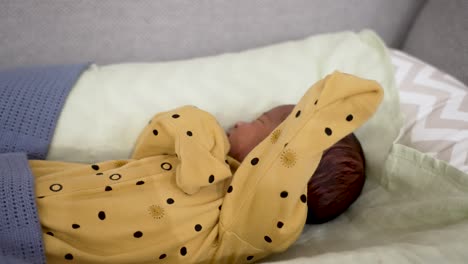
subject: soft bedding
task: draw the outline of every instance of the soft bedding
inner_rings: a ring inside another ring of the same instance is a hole
[[[386,162],[382,175],[382,181],[377,183],[371,174],[360,197],[339,219],[319,226],[306,226],[299,240],[285,253],[273,257],[265,263],[407,263],[466,263],[468,256],[466,248],[468,229],[468,175],[447,164],[406,146],[394,144]]]
[[[375,113],[384,94],[377,82],[334,71],[309,89],[286,120],[276,127],[274,132],[252,150],[241,164],[227,155],[230,145],[227,135],[213,116],[197,107],[186,106],[157,114],[141,132],[130,160],[113,160],[92,164],[71,163],[32,160],[30,164],[35,177],[38,212],[45,235],[44,239],[47,261],[51,263],[63,263],[63,258],[85,263],[149,263],[157,256],[170,263],[252,263],[274,253],[283,251],[296,241],[303,228],[307,213],[307,184],[319,163],[323,151],[363,124]]]
[[[468,225],[468,181],[466,136],[468,129],[468,113],[466,101],[468,97],[468,90],[466,86],[451,76],[426,63],[400,51],[390,50],[390,57],[395,70],[395,76],[405,122],[388,156],[379,180],[372,175],[368,175],[367,182],[361,196],[353,206],[338,219],[330,223],[318,226],[306,226],[302,235],[295,245],[282,255],[272,257],[267,263],[437,263],[467,263]],[[386,121],[382,119],[382,127]]]
[[[385,91],[384,102],[375,116],[356,133],[368,155],[367,166],[370,171],[378,171],[402,125],[402,118],[399,108],[398,93],[395,87],[392,66],[385,46],[381,40],[373,31],[356,32],[344,32],[314,36],[298,41],[293,41],[233,54],[229,54],[183,61],[160,63],[132,63],[100,66],[94,65],[84,72],[71,92],[60,117],[47,159],[87,162],[93,162],[112,159],[128,158],[130,154],[136,137],[154,113],[165,111],[184,105],[194,105],[213,114],[225,129],[237,121],[254,119],[263,112],[279,104],[296,104],[311,84],[336,70],[379,82]],[[381,119],[387,119],[386,125],[376,122]]]
[[[28,158],[42,159],[46,157],[47,152],[61,108],[69,92],[81,73],[87,67],[86,63],[81,65],[71,65],[25,68],[0,72],[0,207],[2,212],[0,216],[0,263],[44,263],[44,255],[41,232],[35,204],[35,196],[33,180],[28,164]]]
[[[442,160],[463,171],[468,173],[468,87],[457,79],[427,63],[401,51],[391,50],[391,57],[392,63],[395,67],[395,74],[401,101],[401,108],[406,120],[397,143],[409,146]]]
[[[299,240],[285,252],[267,259],[267,263],[465,263],[468,258],[466,249],[468,228],[468,175],[446,163],[403,144],[398,136],[403,124],[397,87],[394,80],[394,73],[389,54],[381,40],[373,32],[365,31],[360,33],[347,32],[317,36],[307,39],[239,53],[186,61],[151,64],[93,65],[83,73],[71,91],[59,119],[47,158],[71,161],[94,162],[110,159],[127,158],[132,150],[132,138],[145,126],[153,113],[186,104],[195,105],[214,114],[225,129],[240,117],[249,119],[274,105],[282,103],[295,103],[309,85],[334,70],[338,70],[378,81],[384,89],[384,100],[376,115],[357,132],[368,160],[368,178],[362,195],[348,211],[336,220],[322,225],[305,227]]]

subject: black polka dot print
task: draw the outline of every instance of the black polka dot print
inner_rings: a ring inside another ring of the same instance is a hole
[[[264,239],[266,242],[271,243],[272,241],[272,240],[269,236],[265,236]]]
[[[188,131],[185,133],[189,136],[192,136],[194,134],[190,131]]]
[[[105,189],[105,191],[111,191],[112,189],[112,187],[110,186],[106,186]]]
[[[52,184],[49,188],[50,190],[54,192],[58,192],[62,190],[63,188],[64,187],[60,184]]]
[[[187,253],[187,248],[186,247],[182,247],[180,250],[180,254],[183,256],[185,256]]]
[[[348,121],[349,122],[353,120],[353,116],[354,115],[350,114],[346,117],[346,121]]]
[[[139,181],[135,184],[138,185],[142,185],[146,182],[142,181]]]
[[[136,238],[140,238],[144,235],[143,234],[141,231],[137,231],[132,235]]]
[[[105,212],[104,211],[100,211],[98,214],[98,218],[101,220],[105,220],[106,216]]]
[[[258,164],[259,160],[260,159],[256,157],[251,160],[251,165],[255,165],[254,166]]]
[[[104,174],[100,172],[101,173],[96,173],[96,176],[102,176]]]
[[[298,110],[295,116],[297,118],[300,116],[301,112],[302,111]]]
[[[326,129],[325,127],[325,133],[329,136],[333,135],[332,134],[332,130],[331,129],[327,127]]]
[[[78,224],[72,224],[72,228],[75,229],[81,228],[80,227],[80,225]]]
[[[249,261],[253,259],[255,257],[253,256],[248,256],[247,259]]]
[[[161,254],[159,257],[159,259],[163,259],[167,257],[167,255],[165,254]]]
[[[215,179],[214,175],[210,175],[208,181],[209,183],[213,183]]]
[[[196,229],[194,230],[198,232],[202,230],[202,226],[200,224],[196,224],[198,225],[195,225],[194,229]]]
[[[231,186],[229,186],[227,192],[227,193],[231,193],[233,191],[233,187]]]
[[[169,198],[166,200],[167,204],[173,204],[174,203],[174,199],[170,198]]]
[[[286,191],[282,191],[280,194],[281,197],[284,198],[288,197],[288,192]]]
[[[307,196],[304,194],[302,194],[300,198],[301,200],[301,202],[306,203],[307,201]]]
[[[277,228],[282,228],[284,225],[284,223],[280,221],[278,221],[277,226]]]
[[[153,132],[153,133],[156,137],[158,134],[158,130],[154,129]]]
[[[172,118],[176,119],[180,117],[180,115],[179,114],[175,114],[171,116],[173,117]]]
[[[119,180],[120,180],[122,176],[119,174],[113,174],[109,176],[110,179],[114,181]]]
[[[161,164],[161,168],[164,170],[168,171],[172,169],[172,165],[169,163],[165,162]]]
[[[45,233],[48,235],[53,236],[55,235],[53,233],[49,231],[50,232]]]
[[[97,171],[98,169],[99,171],[99,166],[97,165],[92,165],[92,167],[91,165],[92,169]]]
[[[73,258],[74,258],[72,254],[69,253],[64,256],[66,260],[73,260]]]

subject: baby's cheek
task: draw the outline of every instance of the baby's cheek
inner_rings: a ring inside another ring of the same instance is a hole
[[[243,139],[242,144],[239,144],[239,151],[243,157],[247,156],[247,154],[251,152],[258,144],[260,144],[263,139],[263,138],[261,135],[257,134],[250,134],[250,135]]]
[[[235,156],[239,151],[239,146],[240,146],[239,142],[239,138],[235,136],[237,135],[235,134],[231,134],[229,138],[230,147],[229,152],[228,154],[234,158],[236,158]]]
[[[239,137],[231,136],[230,141],[231,145],[229,153],[230,156],[237,160],[241,162],[245,156],[246,156],[249,151],[246,144],[246,138],[244,137]]]

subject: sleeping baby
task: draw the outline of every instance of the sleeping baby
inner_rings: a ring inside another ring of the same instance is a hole
[[[343,213],[358,197],[363,187],[365,180],[364,154],[360,143],[352,132],[323,152],[320,162],[308,183],[307,191],[308,189],[307,199],[308,213],[306,221],[307,224],[317,224],[329,221]],[[266,112],[256,119],[250,122],[238,122],[229,130],[227,134],[231,147],[228,155],[232,157],[238,161],[242,162],[247,154],[273,131],[290,114],[295,105],[282,105],[273,108]]]
[[[86,164],[31,160],[30,164],[36,181],[37,205],[48,263],[252,263],[273,253],[284,251],[298,238],[306,222],[317,223],[328,221],[346,209],[359,194],[363,183],[363,158],[359,143],[351,133],[369,119],[376,110],[382,98],[382,90],[376,82],[336,72],[314,84],[295,106],[286,105],[274,108],[250,123],[238,123],[226,134],[213,116],[195,107],[188,106],[157,114],[143,130],[136,142],[131,159],[107,161],[94,164]],[[333,149],[349,158],[356,156],[357,169],[352,174],[348,168],[342,176],[335,176],[332,168],[342,166],[339,159],[333,159]],[[355,178],[347,187],[336,177],[344,177],[346,173]],[[347,201],[339,203],[336,192],[332,191],[335,186],[339,197],[346,197]]]

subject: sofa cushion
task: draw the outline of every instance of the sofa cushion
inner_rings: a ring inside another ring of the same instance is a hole
[[[421,13],[415,22],[413,27],[410,31],[403,49],[407,52],[418,57],[451,74],[466,84],[468,81],[468,1],[464,0],[452,0],[448,1],[432,0],[427,2]]]
[[[32,0],[2,0],[0,6],[0,68],[8,68],[16,65],[71,63],[91,61],[101,64],[137,61],[163,61],[185,59],[238,51],[291,40],[301,39],[314,34],[347,30],[374,29],[389,46],[397,46],[401,41],[423,0],[372,0],[346,1],[298,0],[282,1],[247,0],[227,1],[207,1],[140,0],[136,1],[106,0],[95,1],[91,0],[69,1],[43,0],[39,2]]]

